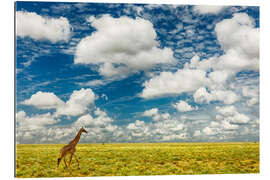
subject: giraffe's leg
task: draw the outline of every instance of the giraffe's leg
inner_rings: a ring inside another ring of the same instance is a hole
[[[58,169],[61,161],[62,159],[62,157],[60,157],[59,159],[58,157],[58,162],[56,170],[57,169]]]
[[[61,162],[62,158],[63,157],[61,157],[59,158],[58,159],[58,168]]]
[[[64,156],[64,162],[67,169],[68,167],[66,161],[66,156]]]
[[[78,168],[80,169],[80,166],[79,161],[76,155],[74,153],[74,156],[78,164]]]
[[[58,169],[60,164],[63,157],[62,150],[60,153],[60,157],[58,158],[57,167],[56,169]]]
[[[70,167],[72,160],[73,153],[71,153],[69,163],[69,167]]]

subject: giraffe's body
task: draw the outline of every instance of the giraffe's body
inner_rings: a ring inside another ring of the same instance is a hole
[[[64,158],[64,162],[66,167],[68,167],[66,163],[66,155],[69,154],[70,154],[70,158],[69,165],[70,166],[73,155],[74,155],[75,158],[78,164],[79,169],[80,167],[79,162],[77,156],[74,154],[76,150],[76,146],[78,143],[80,139],[80,137],[83,132],[87,133],[87,131],[83,128],[81,128],[74,139],[73,140],[69,142],[69,144],[64,146],[61,150],[60,153],[60,157],[58,159],[58,163],[57,168],[58,168],[60,163],[62,159],[63,158]]]

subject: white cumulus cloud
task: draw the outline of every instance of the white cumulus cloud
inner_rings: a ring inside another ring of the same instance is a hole
[[[259,28],[255,28],[255,24],[254,20],[245,13],[235,13],[231,19],[226,19],[216,24],[215,31],[217,35],[217,39],[225,52],[225,54],[220,57],[218,62],[215,68],[218,69],[225,69],[231,71],[238,72],[241,70],[253,70],[258,71],[259,67]]]
[[[175,108],[180,112],[185,112],[192,111],[198,109],[198,107],[193,107],[186,102],[181,100],[177,103],[175,104],[173,104],[174,109]]]
[[[259,90],[254,88],[253,86],[253,88],[249,87],[242,87],[242,95],[247,98],[247,101],[246,102],[249,107],[253,106],[259,103]]]
[[[30,105],[35,107],[39,109],[56,109],[55,116],[64,115],[76,116],[84,114],[88,109],[90,105],[95,103],[94,102],[96,97],[93,91],[89,88],[85,89],[83,88],[80,90],[75,90],[71,95],[68,101],[66,102],[63,101],[57,97],[54,93],[42,92],[40,91],[35,94],[32,95],[31,98],[26,100],[21,103],[25,105]]]
[[[76,49],[74,63],[91,64],[99,65],[99,73],[104,76],[108,77],[122,74],[126,74],[140,70],[147,70],[158,64],[172,63],[176,61],[173,57],[173,51],[169,48],[164,48],[162,49],[158,48],[159,42],[158,44],[156,33],[151,22],[140,18],[133,19],[124,16],[119,18],[114,18],[108,15],[103,15],[102,17],[98,18],[91,16],[88,20],[95,29],[97,30],[90,35],[82,39],[78,44]]]
[[[202,131],[205,135],[213,135],[217,134],[216,130],[213,128],[209,127],[205,127]]]
[[[143,116],[150,116],[150,117],[154,115],[157,115],[158,113],[158,109],[157,108],[153,108],[149,110],[146,110],[143,114]]]
[[[53,93],[45,92],[38,91],[37,93],[32,95],[31,98],[24,101],[20,104],[29,105],[31,105],[39,109],[51,109],[56,108],[62,105],[64,105],[64,102],[60,99]]]
[[[226,106],[224,107],[216,107],[217,113],[216,119],[220,121],[223,121],[223,124],[228,125],[228,123],[236,125],[237,124],[245,124],[249,122],[250,120],[250,118],[246,115],[238,112],[236,108],[233,106]]]
[[[143,116],[153,117],[151,118],[155,121],[164,121],[170,119],[171,119],[171,117],[169,113],[159,113],[159,112],[158,108],[153,108],[149,110],[146,110],[143,114]]]
[[[81,126],[91,128],[95,127],[108,126],[112,121],[113,123],[113,119],[107,116],[107,113],[97,108],[94,112],[94,113],[96,117],[91,116],[93,115],[87,114],[83,115],[76,120],[73,124],[74,126],[81,127],[83,127]]]
[[[49,125],[55,124],[59,121],[55,119],[51,113],[41,114],[34,115],[29,117],[29,115],[28,117],[24,111],[18,111],[20,112],[16,113],[16,119],[18,124],[17,128],[19,129],[26,130],[41,129]]]
[[[224,10],[226,7],[227,6],[222,6],[206,5],[197,5],[193,7],[193,11],[198,13],[201,14],[217,14]]]
[[[198,103],[202,103],[204,102],[208,103],[212,101],[221,101],[225,103],[226,104],[232,104],[236,102],[240,99],[233,91],[229,90],[214,90],[210,92],[207,91],[205,87],[201,87],[193,94],[194,100],[194,101]]]
[[[32,38],[36,40],[48,40],[52,42],[53,43],[55,43],[59,41],[68,41],[71,35],[71,26],[69,23],[68,19],[64,17],[57,18],[53,18],[45,17],[39,15],[34,12],[18,11],[16,13],[16,35],[22,37],[28,37]]]
[[[95,95],[93,91],[89,88],[85,89],[83,87],[80,91],[74,90],[69,99],[63,106],[59,106],[56,111],[56,114],[59,115],[67,115],[76,116],[84,114],[88,109],[88,106],[92,104],[94,104],[95,99]]]
[[[168,95],[173,95],[173,94],[177,95],[182,93],[185,92],[192,92],[204,85],[207,81],[206,76],[205,78],[206,73],[205,72],[201,70],[181,69],[174,73],[170,72],[161,72],[160,75],[154,77],[148,81],[147,80],[144,84],[144,88],[140,96],[144,98],[151,98]]]

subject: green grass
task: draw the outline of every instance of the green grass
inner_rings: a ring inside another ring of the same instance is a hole
[[[259,173],[259,143],[124,143],[122,144],[78,144],[76,154],[80,162],[81,167],[79,170],[75,158],[73,158],[71,167],[66,169],[63,162],[61,162],[60,168],[56,171],[57,159],[59,156],[60,150],[63,145],[16,145],[16,177],[72,177],[95,176],[114,176],[147,175],[170,175],[193,174],[221,174],[252,173]],[[68,154],[67,162],[70,160]]]

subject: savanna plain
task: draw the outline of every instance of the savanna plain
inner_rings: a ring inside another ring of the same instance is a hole
[[[16,177],[20,178],[39,177],[74,177],[97,176],[121,176],[152,175],[171,175],[194,174],[228,174],[251,173],[259,173],[259,142],[228,142],[226,143],[135,143],[103,144],[78,144],[76,148],[76,154],[80,163],[80,170],[75,158],[72,159],[72,163],[70,167],[66,168],[62,160],[60,167],[56,170],[60,149],[65,145],[61,144],[16,144]],[[66,161],[69,162],[69,154]]]

